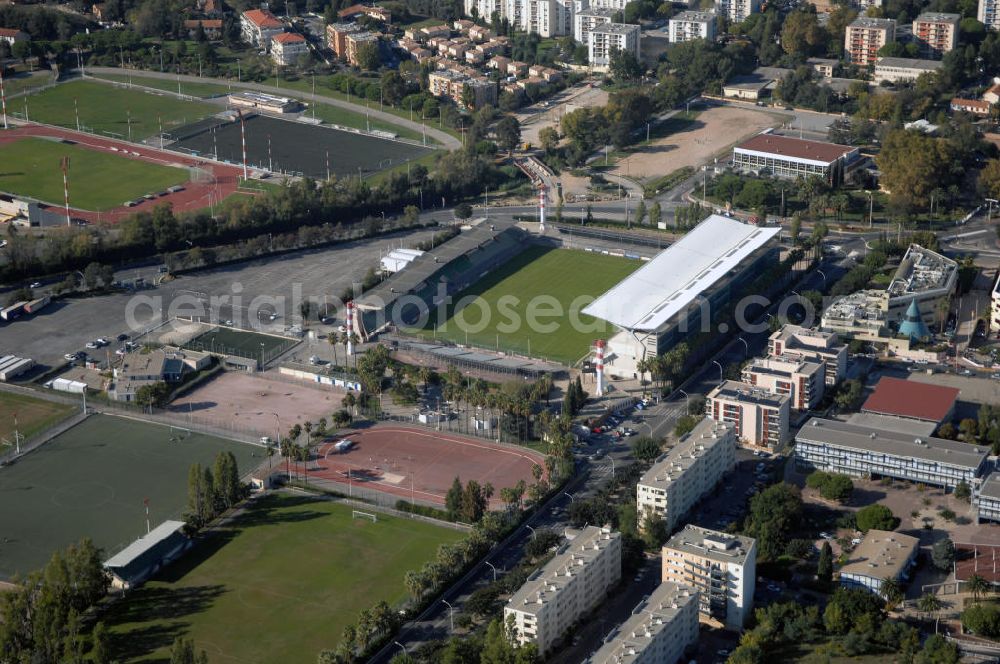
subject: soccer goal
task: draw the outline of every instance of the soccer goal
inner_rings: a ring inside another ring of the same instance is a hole
[[[191,436],[191,431],[188,429],[171,425],[169,428],[169,438],[170,442],[174,442],[186,439]]]
[[[374,523],[377,523],[377,515],[374,513],[365,512],[357,510],[352,510],[352,519],[367,519]]]

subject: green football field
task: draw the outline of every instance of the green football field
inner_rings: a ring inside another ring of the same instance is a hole
[[[267,361],[289,348],[297,342],[293,339],[232,328],[224,326],[219,326],[201,334],[183,344],[184,347],[194,350],[233,355],[240,357],[260,359]]]
[[[181,100],[169,95],[127,88],[107,83],[77,80],[62,84],[27,97],[28,116],[29,120],[76,129],[75,101],[81,126],[88,132],[104,134],[128,140],[130,131],[132,140],[138,141],[157,134],[159,130],[158,117],[161,121],[164,131],[197,121],[221,111],[221,107],[206,103]],[[23,115],[25,106],[20,100],[11,110]]]
[[[456,343],[515,352],[571,365],[585,355],[595,339],[605,338],[614,331],[614,326],[580,313],[581,309],[641,266],[640,261],[578,250],[530,247],[500,268],[490,273],[452,299],[456,305],[469,296],[477,299],[457,314],[452,307],[447,313],[447,320],[433,329],[436,320],[418,333],[423,336],[449,340]]]
[[[0,392],[0,438],[13,442],[13,436],[15,428],[15,418],[18,433],[22,439],[27,438],[55,424],[69,415],[77,408],[73,406],[7,392]],[[4,446],[0,451],[0,455],[10,451],[9,447]]]
[[[376,523],[352,517],[352,508],[334,502],[284,494],[270,494],[260,500],[216,537],[197,548],[117,606],[105,618],[112,634],[113,656],[123,662],[163,662],[169,659],[169,646],[178,635],[193,639],[197,649],[206,651],[210,662],[271,663],[278,662],[315,662],[319,651],[336,646],[345,625],[356,621],[358,612],[384,599],[392,605],[405,597],[404,574],[433,558],[440,543],[460,540],[462,532],[418,521],[379,515]]]
[[[93,415],[7,467],[0,467],[0,532],[6,540],[0,542],[0,578],[8,578],[42,567],[54,551],[88,536],[110,556],[146,532],[143,500],[149,498],[152,525],[181,517],[186,505],[187,473],[192,463],[211,465],[218,451],[233,451],[241,474],[251,471],[262,458],[258,447],[154,424],[106,415]]]
[[[0,146],[0,191],[29,197],[61,207],[64,199],[63,181],[60,166],[62,157],[70,157],[69,180],[70,206],[76,209],[98,211],[121,206],[124,202],[139,198],[148,193],[159,193],[172,186],[183,184],[189,180],[189,172],[185,169],[167,166],[122,157],[115,153],[86,148],[41,138],[23,138]]]

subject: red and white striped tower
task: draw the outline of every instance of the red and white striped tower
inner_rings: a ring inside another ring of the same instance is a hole
[[[546,205],[546,187],[543,182],[539,187],[539,224],[540,222],[539,230],[541,233],[545,233]]]
[[[4,86],[3,79],[3,68],[4,67],[0,66],[0,100],[2,100],[2,109],[3,117],[4,129],[8,129],[7,115],[6,106],[6,99]]]
[[[63,157],[61,161],[61,167],[64,185],[64,202],[67,227],[72,225],[70,213],[69,201],[68,172],[70,164],[70,157]]]
[[[241,130],[242,152],[243,174],[244,181],[248,179],[247,156],[245,132],[245,127],[244,118],[241,110],[237,109]]]
[[[347,337],[346,352],[348,356],[353,355],[353,344],[352,337],[354,333],[354,308],[353,301],[348,301],[346,304],[346,321]]]
[[[602,339],[595,340],[596,352],[595,350],[596,380],[596,396],[602,396],[605,390],[604,377],[604,354],[606,341]]]

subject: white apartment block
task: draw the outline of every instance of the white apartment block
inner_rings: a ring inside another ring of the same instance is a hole
[[[854,20],[847,28],[845,32],[845,54],[851,63],[863,66],[874,64],[878,58],[878,51],[887,44],[895,40],[896,21],[892,19],[871,18],[862,16]]]
[[[990,448],[935,437],[915,435],[901,426],[899,431],[890,427],[888,418],[879,421],[879,427],[811,417],[796,435],[794,452],[796,465],[805,470],[819,470],[859,477],[881,478],[885,477],[953,489],[962,481],[973,487],[986,468]]]
[[[742,370],[742,382],[776,393],[790,396],[792,408],[798,410],[808,410],[818,405],[824,393],[826,371],[824,363],[805,360],[789,355],[781,355],[755,359]]]
[[[979,0],[977,14],[977,19],[986,26],[987,29],[1000,30],[1000,0]]]
[[[525,32],[536,33],[543,37],[551,37],[556,35],[559,26],[557,18],[556,0],[524,0],[523,19]]]
[[[724,17],[732,24],[740,23],[747,19],[751,14],[760,12],[760,0],[716,0],[716,13]]]
[[[688,525],[668,540],[662,549],[662,581],[690,587],[698,591],[700,614],[706,622],[720,624],[728,629],[742,630],[753,610],[756,574],[756,542],[753,538],[732,535],[692,525]]]
[[[669,20],[669,42],[674,43],[680,43],[697,39],[713,41],[716,35],[716,22],[714,13],[701,11],[683,11]]]
[[[588,60],[591,67],[601,68],[606,67],[610,64],[612,56],[616,51],[630,52],[638,60],[640,56],[640,49],[641,31],[639,25],[614,23],[608,23],[596,27],[590,31],[588,42]]]
[[[300,56],[308,52],[307,42],[303,36],[295,33],[284,32],[274,36],[271,41],[271,53],[273,61],[277,64],[283,66],[290,66],[296,64]]]
[[[785,324],[768,338],[768,354],[773,357],[783,355],[811,361],[824,363],[825,369],[825,383],[832,386],[837,384],[846,376],[848,357],[848,345],[840,340],[836,332],[825,331],[801,327],[796,325]]]
[[[614,10],[606,8],[593,8],[584,10],[574,15],[574,25],[573,34],[575,41],[588,46],[590,32],[597,27],[611,23]]]
[[[700,499],[713,490],[718,483],[735,465],[736,436],[732,425],[705,418],[697,425],[688,436],[659,458],[653,466],[643,474],[637,485],[637,506],[640,524],[651,514],[662,518],[669,533],[679,526],[681,520]]]
[[[271,44],[271,39],[276,35],[284,31],[284,25],[272,14],[267,10],[254,9],[242,12],[240,17],[242,41],[260,48],[269,48]]]
[[[790,397],[786,395],[774,394],[766,390],[728,379],[712,390],[706,397],[706,415],[714,421],[728,423],[733,426],[738,439],[743,444],[775,450],[780,448],[787,440],[789,433]]]
[[[590,526],[573,534],[572,539],[561,547],[553,559],[534,573],[509,600],[504,610],[504,620],[513,615],[518,641],[522,644],[535,643],[540,653],[545,655],[578,619],[603,600],[607,593],[621,579],[621,535],[606,528]]]
[[[645,599],[636,606],[630,617],[607,636],[602,646],[587,659],[584,664],[674,664],[682,659],[686,650],[697,641],[699,626],[698,592],[692,588],[671,582],[663,582]]]
[[[997,279],[991,293],[991,307],[990,330],[994,332],[1000,332],[1000,271],[998,271]]]
[[[573,35],[576,40],[585,43],[576,29],[576,17],[582,12],[589,10],[611,10],[606,22],[610,23],[611,12],[623,10],[628,0],[463,0],[463,9],[467,16],[475,15],[484,20],[490,20],[494,14],[509,21],[513,27],[529,32],[534,32],[546,37]]]

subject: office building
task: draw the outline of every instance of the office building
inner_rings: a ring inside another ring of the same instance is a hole
[[[919,46],[921,58],[939,59],[957,46],[958,41],[960,14],[928,12],[919,15],[912,23],[912,33],[914,41]]]
[[[756,578],[756,541],[752,538],[728,534],[692,525],[688,525],[669,539],[662,549],[662,580],[693,588],[698,591],[700,615],[706,622],[718,624],[728,629],[742,630],[752,613]]]
[[[735,170],[759,174],[766,173],[782,179],[795,179],[812,175],[820,176],[831,186],[839,186],[852,169],[861,164],[859,148],[778,135],[771,133],[762,133],[751,138],[733,148],[733,166]]]
[[[835,332],[812,329],[790,324],[785,324],[770,336],[768,342],[768,354],[773,357],[783,355],[823,363],[825,368],[824,378],[827,385],[836,385],[847,375],[848,347]]]
[[[742,381],[758,388],[789,397],[791,408],[798,410],[807,410],[817,406],[824,395],[826,369],[823,363],[801,359],[790,355],[779,355],[772,357],[754,359],[742,370]]]
[[[862,15],[848,25],[845,34],[845,54],[851,63],[861,66],[873,65],[878,57],[878,51],[888,43],[895,41],[896,20],[891,19],[870,18]]]
[[[760,12],[760,0],[716,0],[715,6],[717,14],[725,18],[732,24],[740,23],[747,19],[751,14]]]
[[[987,29],[1000,30],[1000,0],[978,0],[977,19],[986,26]]]
[[[841,586],[849,588],[863,588],[875,594],[880,592],[884,579],[889,578],[901,581],[908,581],[908,571],[915,562],[919,546],[919,539],[902,533],[872,529],[865,534],[864,539],[850,555],[850,561],[840,569],[839,579]]]
[[[287,32],[283,32],[274,36],[271,41],[271,52],[272,58],[276,64],[283,66],[295,65],[300,57],[304,54],[308,53],[308,46],[304,37],[299,34]]]
[[[518,643],[535,643],[540,654],[546,655],[577,620],[597,605],[621,578],[621,534],[606,528],[589,526],[580,531],[572,533],[572,537],[545,566],[533,573],[508,602],[504,610],[504,620],[513,616]]]
[[[877,427],[818,418],[811,418],[795,436],[795,461],[800,468],[840,473],[856,477],[887,477],[943,487],[951,491],[961,480],[972,486],[974,480],[982,475],[986,467],[990,448],[928,436],[915,436],[904,427],[893,427],[889,418],[883,418]]]
[[[613,54],[617,51],[629,52],[638,60],[640,56],[640,48],[641,32],[640,25],[614,23],[606,23],[595,27],[591,30],[588,40],[588,61],[591,66],[601,68],[609,66]]]
[[[921,75],[935,72],[940,69],[943,63],[939,60],[914,59],[894,57],[879,57],[875,63],[873,81],[877,86],[884,82],[893,83],[908,83],[916,81]]]
[[[747,445],[775,450],[780,448],[788,438],[789,428],[790,396],[781,394],[775,394],[748,384],[727,380],[712,390],[706,397],[706,415],[713,420],[732,424],[739,442]]]
[[[602,646],[586,660],[584,664],[674,664],[682,660],[686,650],[697,642],[699,626],[698,592],[692,588],[670,582],[663,582],[645,599],[637,605],[628,619],[616,628],[606,637]]]
[[[680,43],[697,39],[702,39],[710,41],[714,41],[716,34],[716,16],[713,12],[689,11],[680,12],[669,20],[669,42],[674,43]]]
[[[667,532],[671,532],[680,525],[681,520],[700,499],[713,490],[722,477],[735,467],[736,436],[732,425],[705,418],[696,426],[689,435],[661,456],[652,467],[643,474],[637,485],[637,507],[640,524],[649,516],[660,517],[664,522]]]
[[[284,31],[283,24],[269,11],[257,9],[252,9],[242,13],[240,18],[241,28],[241,33],[243,41],[259,48],[268,49],[271,45],[271,39],[276,35]]]

